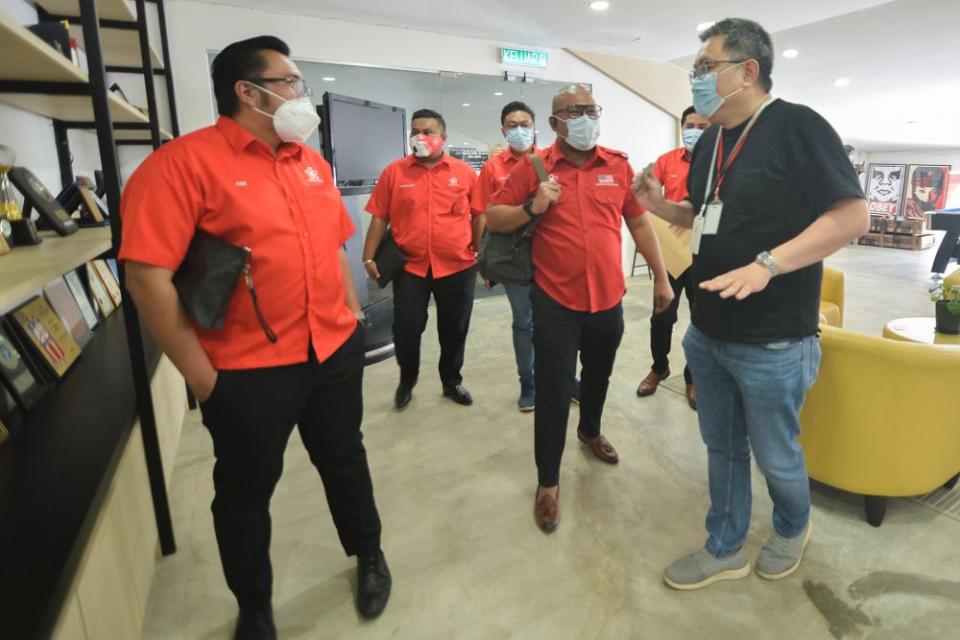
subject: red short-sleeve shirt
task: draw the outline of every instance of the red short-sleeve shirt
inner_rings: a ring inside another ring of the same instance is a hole
[[[682,202],[687,196],[687,180],[691,164],[691,155],[685,148],[681,147],[666,153],[659,157],[654,165],[653,174],[664,185],[664,195],[666,199],[675,202]]]
[[[556,143],[547,149],[538,152],[549,175],[562,185],[560,201],[542,214],[533,236],[532,255],[535,282],[555,301],[569,309],[594,313],[612,308],[621,300],[625,291],[625,282],[622,265],[622,221],[644,214],[630,190],[633,174],[625,153],[597,146],[595,155],[581,167],[569,162]],[[493,205],[520,205],[536,192],[539,182],[531,161],[527,157],[513,168],[503,186],[490,200]]]
[[[405,270],[420,277],[425,277],[430,269],[435,279],[456,273],[473,266],[476,262],[472,245],[472,221],[471,198],[478,178],[472,168],[462,161],[445,154],[433,168],[427,169],[411,154],[393,163],[385,168],[366,206],[366,210],[374,216],[389,221],[394,239],[407,259]]]
[[[484,213],[493,196],[504,184],[511,170],[522,161],[524,156],[537,151],[533,147],[531,150],[518,154],[508,149],[490,158],[484,165],[479,175],[477,187],[474,191],[471,205],[476,215],[480,215]]]
[[[174,270],[179,267],[198,228],[251,250],[251,271],[263,315],[279,339],[270,343],[257,319],[249,292],[241,278],[229,303],[222,330],[209,330],[194,326],[203,348],[217,369],[250,369],[306,362],[311,343],[319,361],[331,356],[356,329],[356,319],[345,303],[345,286],[338,251],[355,230],[333,181],[329,166],[319,154],[302,144],[283,143],[275,154],[231,118],[221,116],[216,125],[173,140],[147,158],[131,177],[122,195],[123,232],[119,258]]]

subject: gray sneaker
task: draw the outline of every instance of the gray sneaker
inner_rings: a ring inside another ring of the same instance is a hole
[[[663,574],[663,580],[670,587],[681,590],[692,590],[705,587],[717,581],[739,579],[750,576],[751,568],[747,554],[742,548],[733,555],[719,559],[710,554],[704,547],[697,551],[677,560],[667,567]]]
[[[759,554],[756,565],[756,574],[765,579],[774,580],[784,578],[792,574],[799,566],[811,536],[812,525],[809,521],[805,530],[801,535],[791,538],[785,538],[774,532],[770,538],[762,548]]]
[[[518,399],[518,410],[525,413],[535,411],[535,390],[533,385],[521,385],[521,393]]]

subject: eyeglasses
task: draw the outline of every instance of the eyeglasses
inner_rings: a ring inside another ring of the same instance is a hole
[[[504,128],[509,129],[507,130],[519,128],[532,129],[534,125],[530,124],[509,123],[505,125],[504,124]]]
[[[704,76],[715,71],[720,64],[740,64],[746,61],[745,59],[737,59],[735,60],[728,60],[704,61],[694,67],[692,71],[689,74],[689,78],[691,82],[698,80]]]
[[[305,81],[302,77],[296,76],[289,76],[285,77],[265,77],[248,79],[254,84],[263,83],[283,83],[292,88],[297,96],[312,96],[313,92],[311,88],[306,86]]]
[[[570,105],[563,109],[554,112],[553,115],[566,114],[570,118],[578,118],[585,115],[592,119],[596,119],[599,118],[602,112],[602,106],[594,104],[579,104],[577,105]]]

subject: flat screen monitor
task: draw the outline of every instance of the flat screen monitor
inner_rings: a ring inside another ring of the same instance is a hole
[[[332,166],[337,187],[346,195],[371,192],[384,168],[407,153],[405,109],[327,92],[324,96],[322,106],[318,107],[323,125],[322,146],[324,156]]]

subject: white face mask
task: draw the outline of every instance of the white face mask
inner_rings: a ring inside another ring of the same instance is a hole
[[[577,118],[573,118],[565,120],[567,131],[566,142],[575,149],[582,151],[588,151],[592,149],[596,146],[596,142],[600,134],[600,129],[599,118],[591,118],[585,114]]]
[[[272,119],[274,128],[281,140],[285,142],[304,142],[317,128],[320,122],[320,118],[309,98],[305,96],[300,98],[287,99],[258,85],[251,83],[254,87],[285,102],[272,114],[267,113],[257,108],[254,108],[257,112]]]

